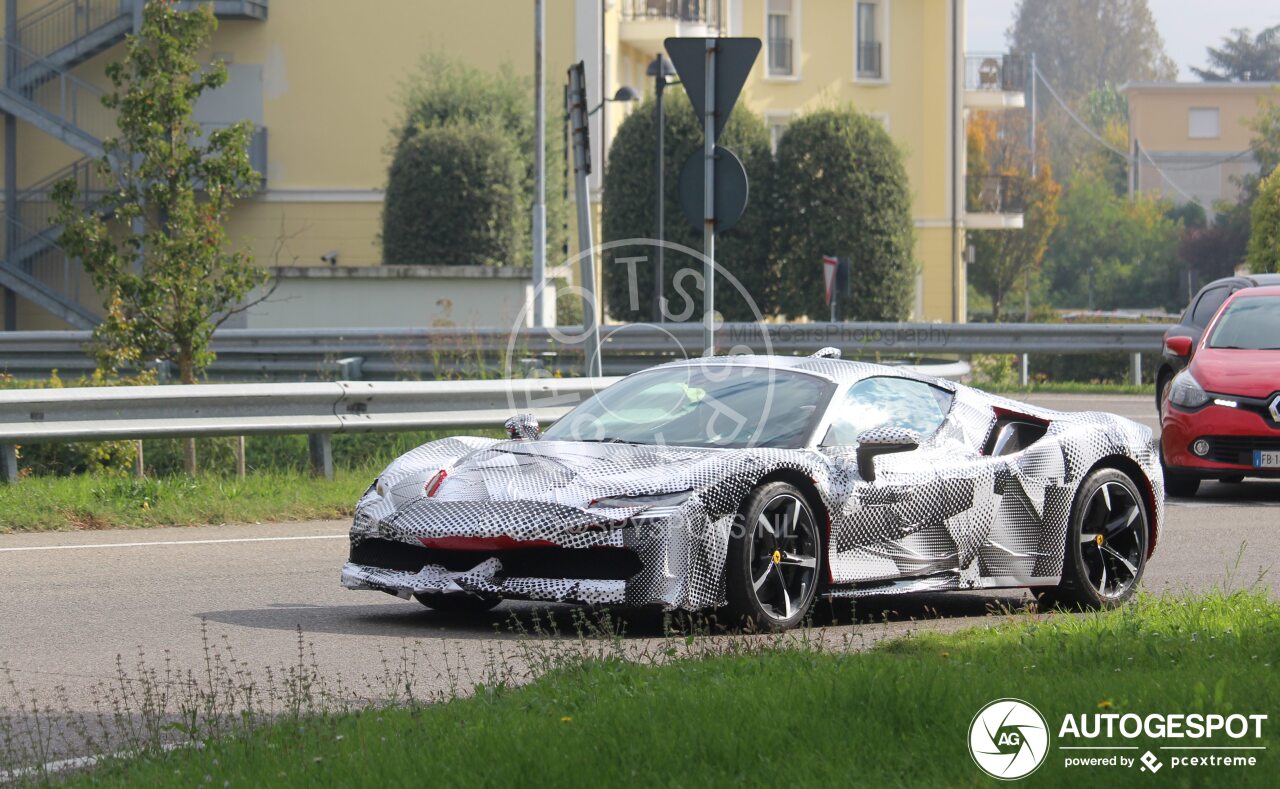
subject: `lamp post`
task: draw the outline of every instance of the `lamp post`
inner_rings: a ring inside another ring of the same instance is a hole
[[[676,74],[674,67],[666,56],[660,52],[648,66],[646,74],[655,79],[655,115],[656,139],[655,179],[656,183],[655,226],[657,245],[655,263],[655,283],[653,313],[655,322],[665,322],[665,299],[664,295],[665,279],[664,261],[665,219],[664,135],[665,129],[664,90],[667,85],[680,83],[667,81]]]

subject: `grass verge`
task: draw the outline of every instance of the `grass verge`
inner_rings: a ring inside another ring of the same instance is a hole
[[[1239,593],[1179,598],[1141,597],[1134,606],[1104,614],[1014,617],[999,626],[895,640],[862,654],[807,647],[725,650],[713,657],[638,663],[617,658],[570,661],[528,686],[483,686],[471,697],[430,706],[384,707],[340,714],[280,720],[242,735],[205,742],[202,749],[182,749],[108,762],[70,782],[74,785],[118,786],[210,783],[219,786],[340,786],[398,784],[410,779],[443,786],[552,785],[975,785],[991,783],[975,766],[967,750],[967,730],[976,712],[991,700],[1012,696],[1031,702],[1045,715],[1054,736],[1049,755],[1035,776],[1036,784],[1073,785],[1101,779],[1111,785],[1150,782],[1137,768],[1066,768],[1056,729],[1067,713],[1275,713],[1280,699],[1280,606],[1261,594]],[[1224,780],[1238,786],[1273,784],[1276,755],[1258,750],[1258,767],[1225,769],[1171,768],[1159,778],[1185,785]],[[1140,738],[1130,756],[1157,749],[1157,742]],[[1265,739],[1250,744],[1273,745],[1274,735],[1264,726]]]
[[[125,528],[338,518],[350,515],[357,499],[381,470],[381,466],[337,471],[332,482],[302,471],[257,471],[241,479],[214,474],[136,479],[119,475],[31,476],[14,485],[0,485],[0,532]]]

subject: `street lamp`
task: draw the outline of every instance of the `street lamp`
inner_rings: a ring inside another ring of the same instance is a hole
[[[656,192],[655,219],[657,242],[655,269],[655,286],[653,310],[655,322],[665,322],[664,272],[665,201],[664,156],[664,141],[665,119],[663,93],[667,85],[680,83],[669,79],[677,74],[671,61],[661,52],[647,67],[646,74],[655,79],[656,175]]]
[[[605,106],[606,103],[619,102],[633,102],[641,100],[640,94],[633,88],[625,85],[620,87],[612,98],[606,99],[588,112],[588,116],[593,115]]]

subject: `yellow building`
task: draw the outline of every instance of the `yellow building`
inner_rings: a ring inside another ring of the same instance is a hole
[[[965,0],[545,0],[547,112],[559,113],[560,87],[569,64],[583,60],[593,104],[626,85],[646,93],[653,87],[645,72],[667,36],[734,35],[760,37],[765,46],[740,99],[779,133],[789,118],[824,104],[849,102],[880,119],[907,155],[922,271],[914,311],[918,319],[947,321],[964,319],[963,236],[965,229],[1020,226],[1021,216],[998,202],[983,201],[980,214],[965,212],[963,119],[967,108],[1022,107],[1021,68],[1002,56],[967,58],[963,52]],[[196,119],[209,126],[247,118],[260,127],[253,159],[266,178],[262,192],[238,206],[228,231],[233,242],[247,243],[261,265],[366,267],[380,264],[379,232],[390,136],[400,114],[399,88],[426,52],[441,51],[487,69],[506,63],[531,76],[534,62],[533,0],[488,0],[465,3],[429,0],[211,0],[222,22],[206,54],[229,63],[230,83],[198,106]],[[82,170],[113,124],[95,100],[106,83],[104,66],[122,55],[124,37],[137,22],[136,0],[4,0],[6,50],[9,54],[0,103],[5,114],[6,252],[0,283],[13,293],[4,304],[7,328],[31,329],[89,325],[101,305],[82,275],[56,251],[48,232],[48,186],[57,177]],[[593,162],[606,163],[609,140],[631,106],[607,102],[592,118]],[[602,166],[591,178],[592,198],[598,200]],[[341,324],[343,316],[324,314],[316,321]]]
[[[1260,113],[1264,101],[1280,101],[1280,83],[1246,82],[1144,82],[1127,84],[1121,88],[1129,103],[1130,151],[1138,166],[1130,173],[1135,191],[1152,191],[1181,204],[1195,199],[1212,215],[1214,203],[1220,200],[1235,201],[1239,195],[1239,177],[1258,172],[1258,165],[1249,148],[1254,133],[1244,122]]]

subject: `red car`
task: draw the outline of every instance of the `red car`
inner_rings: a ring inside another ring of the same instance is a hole
[[[1169,386],[1162,411],[1162,453],[1167,493],[1173,496],[1193,496],[1204,478],[1236,483],[1247,477],[1280,478],[1280,286],[1243,289],[1231,295],[1223,304],[1197,342],[1188,337],[1168,337],[1165,342],[1165,352],[1189,359],[1187,367],[1176,375]]]

